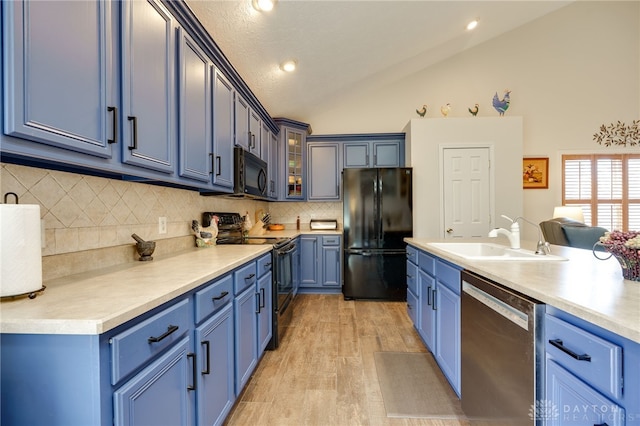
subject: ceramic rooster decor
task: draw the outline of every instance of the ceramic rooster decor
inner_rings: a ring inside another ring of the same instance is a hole
[[[425,103],[420,110],[416,109],[416,113],[421,117],[423,118],[426,114],[427,110],[427,106]]]
[[[441,107],[440,110],[443,117],[447,117],[449,113],[451,110],[451,105],[452,104],[448,103],[447,104]]]
[[[192,230],[196,239],[196,247],[210,247],[216,245],[216,239],[218,232],[218,228],[217,224],[219,220],[218,216],[212,216],[211,221],[211,225],[207,228],[203,228],[197,220],[192,220]]]
[[[473,116],[476,117],[479,111],[479,104],[476,103],[473,108],[468,108],[469,113]]]
[[[504,114],[510,106],[510,95],[511,91],[507,89],[504,92],[504,96],[502,100],[499,99],[497,92],[495,94],[493,98],[493,107],[498,111],[500,116],[504,116]]]

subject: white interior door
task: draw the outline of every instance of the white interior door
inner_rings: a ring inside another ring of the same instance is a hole
[[[486,237],[488,232],[491,228],[491,195],[490,150],[488,146],[473,148],[444,148],[442,156],[443,184],[443,215],[444,223],[443,236],[448,239],[455,238]]]

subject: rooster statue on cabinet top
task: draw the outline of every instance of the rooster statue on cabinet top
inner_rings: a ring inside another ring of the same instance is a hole
[[[448,103],[447,104],[441,107],[440,110],[443,117],[447,117],[449,113],[451,110],[451,105],[452,104]]]
[[[427,106],[425,103],[420,110],[416,109],[416,113],[422,118],[425,117],[427,110]]]
[[[504,96],[502,100],[498,99],[497,91],[493,98],[493,107],[498,111],[500,116],[504,116],[504,114],[510,106],[510,95],[511,91],[507,89],[504,92]]]
[[[476,117],[479,111],[479,104],[476,103],[473,108],[468,108],[469,113],[473,116]]]

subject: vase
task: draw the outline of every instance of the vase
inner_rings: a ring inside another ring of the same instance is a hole
[[[627,257],[618,254],[612,253],[621,266],[624,279],[635,281],[640,281],[640,261],[637,259],[631,259]]]

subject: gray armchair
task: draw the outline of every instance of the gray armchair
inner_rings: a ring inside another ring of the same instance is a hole
[[[567,218],[554,218],[540,223],[540,227],[544,236],[545,240],[551,244],[587,249],[591,250],[595,244],[608,230],[602,227],[590,226],[575,220]]]

